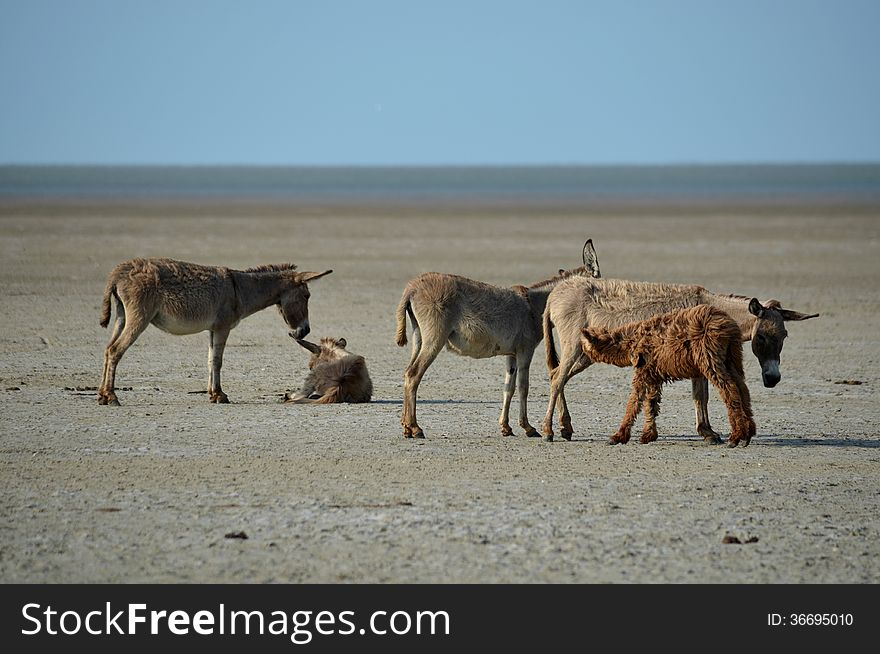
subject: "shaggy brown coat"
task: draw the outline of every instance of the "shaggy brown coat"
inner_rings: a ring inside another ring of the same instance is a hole
[[[284,401],[289,403],[312,404],[351,403],[362,403],[371,401],[373,388],[364,357],[353,354],[345,350],[347,343],[345,339],[322,338],[319,345],[298,339],[297,343],[313,353],[308,365],[310,372],[299,392],[285,395]]]
[[[732,431],[728,443],[732,448],[742,441],[746,447],[755,433],[755,424],[752,417],[749,391],[744,379],[742,357],[742,334],[738,325],[728,314],[714,307],[700,305],[626,325],[618,329],[588,328],[582,331],[582,351],[593,361],[624,367],[633,366],[635,370],[631,393],[623,420],[611,443],[625,443],[629,441],[632,426],[643,404],[645,412],[645,422],[641,442],[646,443],[657,440],[656,417],[659,412],[662,385],[667,382],[704,376],[716,387],[727,408]]]
[[[778,301],[770,300],[763,303],[747,296],[714,293],[700,286],[612,279],[588,279],[584,277],[571,277],[560,283],[547,298],[543,324],[547,364],[551,379],[551,391],[542,431],[546,440],[553,440],[552,421],[555,407],[559,409],[562,438],[570,439],[573,429],[563,389],[570,378],[588,368],[592,362],[583,352],[581,346],[581,330],[589,326],[614,328],[675,310],[705,304],[721,309],[732,317],[740,327],[744,340],[751,340],[751,349],[761,365],[762,380],[767,387],[774,387],[782,379],[779,371],[780,355],[787,333],[785,322],[812,319],[819,314],[806,314],[782,308]],[[708,382],[702,376],[692,379],[697,431],[707,442],[721,443],[721,439],[711,428],[707,409],[708,397]],[[561,350],[557,358],[552,334],[555,327]]]
[[[220,380],[223,353],[229,333],[243,318],[272,305],[277,305],[294,338],[304,338],[309,332],[308,307],[309,291],[306,284],[332,272],[297,272],[294,264],[264,265],[242,271],[222,267],[208,266],[162,258],[139,258],[120,263],[110,272],[104,292],[100,325],[107,328],[111,317],[111,303],[115,309],[116,318],[104,355],[103,377],[98,392],[99,404],[119,405],[115,390],[116,367],[124,354],[150,323],[168,333],[182,336],[209,330],[209,370],[208,393],[211,403],[228,403],[228,397],[222,390]]]

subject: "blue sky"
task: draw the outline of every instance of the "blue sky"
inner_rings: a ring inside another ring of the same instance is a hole
[[[353,165],[384,164],[609,164],[880,161],[880,1],[752,0],[465,1],[309,0],[228,2],[144,0],[0,0],[0,164],[19,163]]]

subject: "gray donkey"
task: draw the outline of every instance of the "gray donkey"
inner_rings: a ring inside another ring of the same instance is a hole
[[[520,398],[519,424],[531,438],[539,435],[537,431],[527,420],[527,403],[530,364],[536,347],[542,338],[542,316],[548,295],[561,280],[574,276],[600,276],[598,261],[592,241],[588,239],[583,248],[583,266],[569,271],[560,270],[558,276],[532,285],[503,288],[458,276],[433,272],[425,273],[411,280],[406,286],[396,312],[397,323],[396,342],[401,347],[407,344],[406,314],[414,327],[411,359],[404,373],[404,403],[401,421],[404,437],[424,438],[424,433],[416,420],[416,396],[421,379],[444,346],[456,353],[474,358],[505,356],[507,362],[502,411],[499,420],[502,436],[513,434],[509,422],[509,409],[515,386]]]
[[[102,383],[98,390],[99,404],[120,405],[115,392],[116,367],[122,356],[150,323],[169,334],[186,335],[209,330],[209,370],[208,393],[212,403],[228,403],[228,396],[221,390],[220,375],[223,353],[229,333],[244,317],[276,304],[295,338],[304,338],[309,332],[308,307],[309,291],[306,284],[333,272],[297,272],[294,264],[264,265],[242,271],[221,267],[207,266],[161,258],[138,258],[121,263],[111,270],[103,296],[101,326],[108,327],[111,315],[111,301],[115,308],[116,318],[105,352]]]
[[[322,338],[319,345],[297,338],[299,345],[313,353],[308,365],[310,371],[300,391],[292,395],[286,394],[283,402],[305,404],[358,403],[370,402],[373,388],[364,357],[350,353],[344,348],[348,345],[344,338]]]
[[[784,323],[815,318],[820,314],[806,314],[783,308],[777,300],[768,300],[762,305],[757,299],[739,295],[712,293],[702,286],[606,279],[569,278],[557,286],[547,299],[543,325],[547,365],[551,381],[551,396],[542,427],[544,440],[552,441],[554,434],[552,426],[554,408],[560,408],[561,437],[570,441],[573,429],[564,394],[564,387],[571,378],[589,367],[593,362],[583,351],[581,345],[582,330],[586,327],[603,327],[611,329],[673,311],[703,304],[718,308],[730,315],[739,326],[745,341],[751,340],[752,351],[760,362],[764,386],[773,387],[780,381],[779,362],[783,343],[788,334]],[[721,438],[710,426],[707,408],[708,396],[708,382],[704,376],[692,378],[692,390],[695,407],[697,432],[709,443],[721,443]],[[557,356],[552,332],[556,328],[562,353]]]

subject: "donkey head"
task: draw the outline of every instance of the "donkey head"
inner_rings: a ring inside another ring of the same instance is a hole
[[[310,331],[308,315],[308,300],[310,296],[307,283],[334,272],[330,269],[324,272],[303,272],[291,273],[287,283],[279,298],[278,307],[285,321],[291,330],[288,335],[297,339],[304,338]]]
[[[771,388],[778,384],[781,378],[779,369],[780,355],[787,332],[784,321],[800,321],[816,317],[820,314],[805,314],[781,308],[780,303],[776,300],[769,300],[764,306],[755,298],[751,298],[749,305],[749,312],[756,317],[755,323],[751,333],[751,344],[753,353],[758,359],[761,366],[762,376],[762,381],[765,387]]]
[[[325,337],[321,339],[320,344],[313,343],[300,339],[296,339],[301,346],[312,353],[308,366],[310,370],[315,368],[318,364],[332,361],[343,357],[349,353],[344,349],[347,344],[346,339],[342,338],[337,339]]]
[[[623,338],[619,333],[600,328],[584,328],[582,332],[581,345],[583,353],[594,362],[605,363],[621,367],[644,365],[639,359],[639,354],[629,341],[629,339]]]

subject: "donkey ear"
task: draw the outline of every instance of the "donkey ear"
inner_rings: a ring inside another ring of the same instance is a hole
[[[341,337],[340,338],[336,340],[337,347],[344,348],[347,346],[347,342],[345,338]]]
[[[304,348],[315,354],[321,353],[321,347],[313,343],[300,339],[296,339],[299,344]]]
[[[582,334],[583,338],[591,344],[595,344],[595,336],[589,327],[582,329]]]
[[[753,315],[759,318],[763,317],[764,308],[761,304],[756,298],[752,298],[749,303],[748,308],[749,312]]]
[[[329,274],[333,272],[333,269],[322,272],[303,272],[298,274],[298,278],[301,283],[307,283],[313,281]]]
[[[592,277],[597,278],[601,278],[601,275],[596,252],[591,239],[589,239],[585,242],[582,254],[583,264],[585,268],[589,271]]]
[[[784,321],[800,321],[805,320],[817,317],[821,314],[805,314],[798,312],[790,310],[780,308],[778,310]]]

